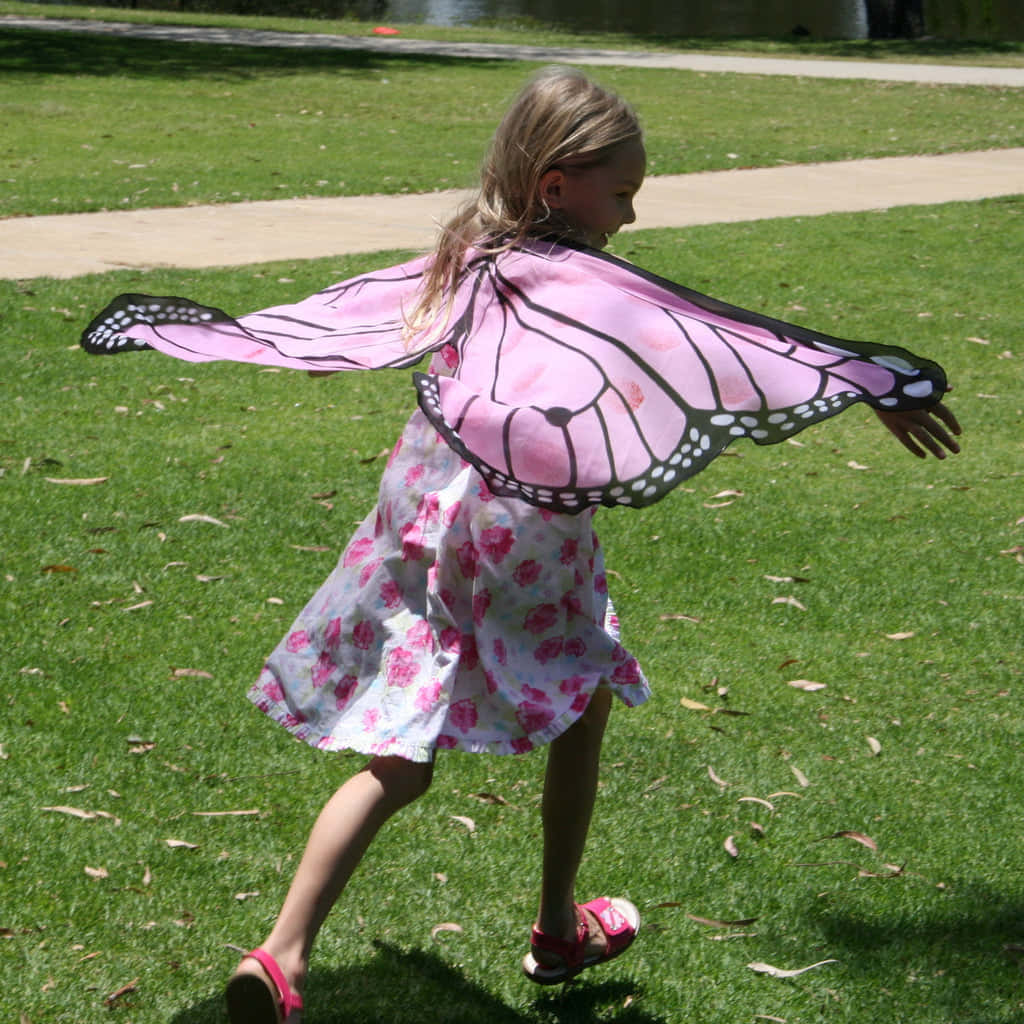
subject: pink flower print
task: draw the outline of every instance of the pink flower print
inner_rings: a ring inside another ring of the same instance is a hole
[[[620,644],[616,643],[611,653],[611,659],[617,663],[621,663],[629,659],[629,655],[625,648]]]
[[[603,595],[608,593],[607,581],[606,577],[603,573],[594,575],[594,589],[595,593]]]
[[[287,637],[286,644],[286,650],[291,653],[295,653],[308,646],[310,642],[308,634],[305,630],[299,630],[292,633]]]
[[[612,614],[608,615],[608,625],[609,629],[617,632],[620,627],[620,622],[617,614]]]
[[[571,706],[571,710],[578,713],[581,713],[586,710],[590,700],[590,694],[580,693],[575,697]]]
[[[576,637],[566,642],[565,647],[565,654],[576,659],[582,657],[586,652],[586,643],[580,638]]]
[[[550,522],[553,518],[555,513],[548,509],[538,509],[540,515],[542,519],[546,522]]]
[[[585,681],[584,677],[578,675],[574,675],[567,678],[562,681],[559,686],[560,691],[566,695],[575,694],[579,694]]]
[[[528,632],[538,635],[547,631],[559,620],[558,610],[555,605],[548,603],[536,606],[528,612],[523,626]]]
[[[500,564],[511,549],[514,538],[513,530],[500,526],[493,526],[482,531],[480,538],[480,545],[485,554],[496,564]]]
[[[457,654],[460,652],[462,635],[456,627],[447,627],[440,633],[440,643],[443,650]]]
[[[560,603],[566,614],[569,619],[576,615],[583,615],[582,603],[578,594],[574,591],[569,591],[563,595]]]
[[[262,692],[272,701],[280,703],[284,698],[284,692],[280,683],[276,680],[269,680],[262,688]]]
[[[411,467],[406,473],[404,480],[405,486],[411,488],[421,479],[425,472],[425,468],[422,464],[418,464]]]
[[[494,496],[484,481],[481,480],[477,490],[477,496],[480,501],[484,503],[493,500]]]
[[[374,630],[370,622],[366,620],[362,620],[354,627],[353,631],[352,642],[354,646],[362,650],[368,650],[374,642],[375,636]]]
[[[360,571],[359,578],[359,585],[361,588],[366,586],[370,580],[382,564],[383,559],[377,558],[364,565]]]
[[[472,699],[466,698],[451,705],[448,712],[448,720],[465,735],[471,729],[476,726],[478,719],[478,713],[475,703]]]
[[[520,563],[513,572],[513,580],[521,587],[525,587],[537,582],[542,572],[542,567],[540,563],[532,559],[527,559]]]
[[[432,636],[429,624],[426,620],[420,619],[410,627],[406,634],[405,640],[409,647],[415,650],[423,650],[432,647]]]
[[[435,745],[439,749],[455,749],[457,746],[457,741],[455,737],[443,734],[442,734],[437,737]]]
[[[456,501],[443,513],[442,520],[446,528],[451,529],[458,518],[461,508],[461,501]]]
[[[459,365],[459,357],[457,349],[452,344],[447,344],[441,348],[439,354],[447,367],[453,369]]]
[[[556,715],[552,709],[526,701],[518,705],[516,712],[516,718],[523,731],[528,734],[537,732],[549,725]]]
[[[417,523],[405,523],[398,532],[402,542],[402,561],[419,561],[423,558],[424,550],[422,531]]]
[[[460,660],[461,666],[470,671],[476,668],[479,663],[479,655],[476,640],[474,636],[470,634],[464,634],[461,638]]]
[[[640,671],[638,662],[632,658],[617,667],[612,674],[612,679],[616,684],[623,685],[634,685],[640,682]]]
[[[400,437],[396,443],[389,457],[387,465],[390,467],[401,451],[403,444],[403,439]]]
[[[562,564],[567,566],[573,563],[576,559],[578,555],[578,541],[573,538],[567,538],[562,545],[560,555],[560,560]]]
[[[389,609],[394,609],[402,602],[402,592],[398,583],[394,579],[389,579],[382,584],[380,590],[380,597],[385,607]]]
[[[337,710],[343,710],[349,701],[358,683],[357,677],[351,674],[345,674],[336,685],[334,691]]]
[[[348,567],[360,564],[366,557],[372,549],[374,545],[373,539],[369,537],[364,537],[354,540],[348,547],[343,557],[343,566]]]
[[[399,647],[391,651],[387,661],[387,680],[389,685],[400,688],[405,688],[412,684],[419,672],[419,666],[415,655],[409,650]]]
[[[564,638],[560,636],[549,638],[541,643],[534,652],[535,659],[544,664],[557,658],[562,654],[564,643]]]
[[[442,603],[447,609],[452,609],[456,603],[456,596],[454,592],[447,588],[439,590],[439,596]]]
[[[530,686],[529,684],[522,684],[521,691],[523,697],[530,701],[545,704],[550,704],[550,699],[546,692],[538,688]]]
[[[485,683],[485,687],[488,694],[493,695],[498,692],[499,686],[496,678],[490,670],[484,669]]]
[[[474,624],[479,628],[483,623],[485,617],[491,603],[491,595],[489,590],[484,589],[474,595],[472,601],[472,611]]]
[[[436,493],[430,493],[423,496],[418,505],[416,515],[416,521],[424,525],[428,526],[437,522],[439,517],[439,499]]]
[[[340,642],[341,628],[341,621],[340,617],[335,617],[328,622],[324,632],[324,642],[327,647],[332,650],[336,648]]]
[[[494,657],[498,664],[505,666],[507,663],[507,649],[502,639],[499,637],[493,641],[493,649]]]
[[[374,731],[377,725],[379,718],[379,711],[376,709],[369,709],[363,713],[362,723],[364,732],[370,733]]]
[[[436,704],[440,695],[441,684],[438,680],[429,685],[422,687],[418,690],[415,702],[416,707],[425,713],[429,713]]]
[[[514,754],[522,754],[531,752],[534,748],[534,744],[527,737],[522,737],[511,740],[511,744]]]
[[[324,651],[320,655],[312,670],[311,674],[313,686],[318,688],[323,686],[327,681],[332,673],[337,667],[333,660],[328,652]]]
[[[479,557],[479,553],[472,541],[466,541],[457,549],[456,554],[457,559],[461,572],[466,579],[475,579],[479,574],[479,568],[478,563]]]

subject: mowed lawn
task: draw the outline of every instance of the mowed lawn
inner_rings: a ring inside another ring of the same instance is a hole
[[[597,514],[626,643],[644,664],[656,692],[648,706],[613,713],[581,895],[625,892],[641,907],[646,927],[633,952],[561,991],[540,991],[518,973],[536,903],[543,757],[441,757],[433,790],[384,833],[321,936],[308,989],[309,1021],[537,1024],[778,1021],[1015,1024],[1020,1018],[1024,907],[1021,794],[1024,490],[1022,486],[1021,199],[1008,200],[632,234],[616,240],[618,254],[705,292],[839,335],[902,344],[947,366],[965,452],[944,462],[913,460],[860,408],[768,449],[742,443],[652,509]],[[297,744],[244,701],[244,691],[372,503],[385,454],[414,404],[406,372],[341,375],[324,380],[230,365],[184,365],[150,353],[96,360],[76,348],[81,327],[118,291],[189,295],[239,313],[290,299],[405,255],[389,253],[208,271],[127,271],[74,279],[0,282],[0,519],[2,523],[0,800],[0,1014],[13,1021],[221,1021],[221,989],[238,955],[267,931],[319,805],[362,759],[325,755]],[[720,106],[723,153],[743,140],[773,160],[800,159],[809,145],[834,147],[835,157],[873,152],[816,93],[819,127],[802,142],[780,138],[743,102]],[[461,144],[472,165],[502,102],[529,69],[503,65],[402,66],[383,76],[491,97]],[[434,126],[395,107],[395,141],[334,162],[334,180],[371,180],[376,160],[418,168],[410,155],[436,147]],[[112,163],[90,164],[69,146],[41,177],[74,210],[101,188],[114,195],[128,173]],[[657,158],[670,162],[675,115],[657,100],[671,80],[657,72],[600,75],[638,102]],[[174,125],[203,120],[191,98],[198,47],[183,47]],[[120,94],[167,103],[174,84],[123,71]],[[890,116],[888,91],[845,83],[875,125]],[[207,199],[233,191],[232,161],[211,149],[209,180]],[[252,128],[267,165],[288,171],[290,148]],[[808,82],[790,80],[773,102],[780,113],[805,100]],[[282,78],[274,67],[242,76],[246,88],[272,91]],[[66,99],[82,127],[95,115],[86,91]],[[979,89],[994,124],[1001,91]],[[431,159],[421,187],[445,184]],[[33,116],[24,115],[15,144],[23,147]],[[939,151],[945,120],[922,151]],[[52,83],[89,76],[52,70]]]

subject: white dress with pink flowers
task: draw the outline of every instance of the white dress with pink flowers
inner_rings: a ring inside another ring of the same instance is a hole
[[[516,500],[493,497],[480,475],[452,451],[418,410],[408,423],[393,452],[380,487],[378,505],[357,530],[337,566],[272,654],[249,697],[258,707],[305,741],[324,749],[395,755],[419,762],[431,761],[437,748],[506,754],[526,752],[557,737],[580,716],[598,685],[606,685],[628,706],[646,701],[650,690],[636,660],[620,645],[591,510],[578,515],[556,514]]]

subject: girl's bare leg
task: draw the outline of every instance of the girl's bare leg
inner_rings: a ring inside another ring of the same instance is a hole
[[[587,709],[574,725],[550,744],[542,806],[544,844],[541,895],[537,926],[545,934],[570,940],[575,939],[577,920],[574,908],[575,883],[587,836],[596,795],[601,746],[612,699],[610,691],[600,687],[594,694]]]
[[[340,787],[324,807],[312,830],[303,855],[276,923],[261,947],[276,960],[292,989],[302,992],[313,943],[329,911],[338,898],[378,830],[394,813],[425,792],[432,778],[433,764],[414,763],[397,757],[377,757]],[[263,973],[263,968],[253,959],[244,959],[238,969],[239,973]]]

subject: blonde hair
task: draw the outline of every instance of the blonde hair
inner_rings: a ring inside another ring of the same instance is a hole
[[[628,104],[575,69],[554,67],[541,70],[518,94],[498,126],[482,166],[480,190],[442,228],[414,310],[407,322],[411,334],[437,321],[447,301],[451,302],[467,249],[472,245],[494,253],[516,246],[527,237],[568,231],[570,226],[556,219],[538,191],[543,174],[555,166],[567,166],[577,169],[600,165],[610,158],[615,147],[642,136],[637,117]]]

